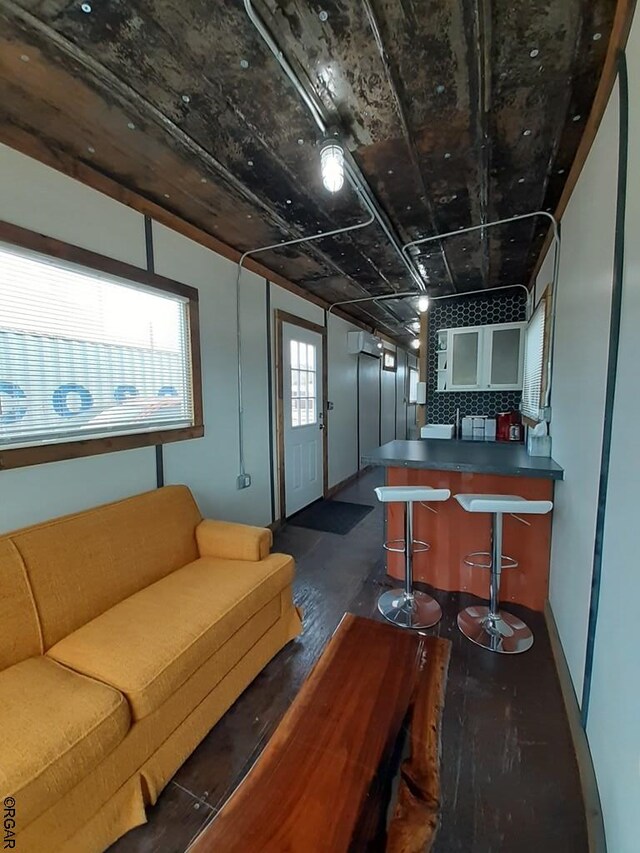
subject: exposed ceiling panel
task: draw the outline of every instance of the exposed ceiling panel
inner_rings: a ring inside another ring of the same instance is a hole
[[[248,19],[242,0],[105,0],[84,3],[61,0],[0,0],[0,138],[28,150],[31,137],[90,165],[241,251],[362,221],[368,215],[349,186],[334,196],[324,190],[320,177],[317,127],[294,89]],[[256,0],[255,6],[302,81],[332,119],[402,243],[538,209],[554,210],[575,155],[603,66],[616,0],[456,0],[347,0],[319,4],[293,0]],[[265,265],[330,302],[415,288],[415,284],[376,224],[350,234],[261,255]],[[546,228],[530,221],[432,243],[415,259],[433,295],[528,281]],[[352,308],[355,317],[381,324],[400,337],[415,314],[415,302]]]

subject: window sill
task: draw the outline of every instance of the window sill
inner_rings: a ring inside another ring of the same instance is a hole
[[[121,451],[204,437],[204,424],[191,427],[133,434],[109,438],[89,439],[81,441],[4,450],[0,451],[0,470],[24,467],[51,462],[61,461]]]

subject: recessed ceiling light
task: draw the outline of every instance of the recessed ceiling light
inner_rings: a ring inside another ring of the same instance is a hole
[[[30,60],[29,56],[25,54],[23,54],[20,56],[20,60],[24,62],[29,62]]]
[[[189,103],[191,99],[189,95],[187,94],[183,94],[182,97],[182,101],[186,104],[188,104]]]
[[[88,150],[89,153],[94,154],[95,152],[95,148],[92,146],[88,146],[87,150]]]
[[[252,215],[251,214],[247,214],[247,219],[252,219]]]
[[[445,159],[450,159],[451,157],[451,155],[448,151],[444,156]]]
[[[297,141],[298,145],[303,145],[304,143],[304,139],[299,137]]]
[[[292,204],[292,200],[291,199],[287,199],[286,202],[288,205]]]
[[[441,84],[440,84],[436,86],[436,93],[440,94],[444,93],[445,89],[445,86]]]
[[[207,178],[203,177],[200,180],[200,181],[202,184],[206,184],[207,182]]]
[[[593,40],[596,41],[600,40],[602,36],[601,33],[597,32],[593,35]]]
[[[530,52],[530,57],[533,58],[537,57],[539,54],[539,50],[534,48]]]
[[[518,179],[518,183],[523,184],[525,182],[525,178],[523,177],[522,177]]]
[[[250,159],[250,160],[247,161],[248,166],[252,167],[254,165],[254,161]]]
[[[319,18],[322,22],[326,22],[328,19],[328,12],[325,10],[321,10],[319,13]]]
[[[166,198],[170,198],[170,195],[167,193],[165,193],[164,196]]]
[[[572,120],[575,122],[579,121],[581,119],[581,115],[579,114],[577,114],[573,116]]]
[[[393,175],[393,170],[389,169],[387,173],[389,175]]]
[[[135,129],[135,124],[132,122],[128,122],[127,127],[131,130]]]
[[[565,169],[563,168],[560,169],[559,168],[557,174],[561,175],[565,173]]]
[[[81,5],[81,9],[84,13],[89,14],[92,12],[92,8],[90,4],[88,3],[82,3]]]
[[[249,62],[245,59],[241,59],[240,62],[240,67],[244,69],[248,69],[249,65]]]
[[[527,137],[531,135],[532,131],[529,129],[527,129],[523,131],[523,136]]]

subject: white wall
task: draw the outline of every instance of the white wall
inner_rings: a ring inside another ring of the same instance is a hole
[[[558,323],[553,395],[553,455],[565,469],[565,482],[557,486],[552,548],[551,603],[578,696],[582,691],[601,448],[612,283],[618,148],[619,93],[616,87],[594,146],[562,222],[563,256],[558,291]],[[602,581],[593,666],[587,732],[602,803],[608,848],[613,853],[637,852],[637,812],[640,801],[640,663],[635,632],[640,597],[638,491],[640,472],[637,431],[640,415],[637,368],[640,363],[640,157],[640,19],[636,16],[627,49],[630,95],[630,125],[625,262],[620,345],[602,558]]]
[[[552,455],[565,470],[565,480],[556,485],[551,565],[550,600],[578,696],[582,689],[595,529],[606,379],[616,200],[618,97],[616,92],[610,102],[599,133],[562,221],[562,248],[558,290],[555,353],[552,381]]]
[[[269,432],[269,404],[268,361],[274,359],[274,328],[271,354],[267,347],[267,285],[272,308],[271,323],[278,308],[321,325],[325,323],[324,309],[245,270],[241,282],[241,313],[245,417],[244,421],[246,470],[252,477],[252,487],[238,491],[237,354],[235,327],[235,264],[156,222],[152,227],[156,272],[199,289],[205,433],[204,438],[164,445],[166,483],[188,483],[205,514],[262,525],[272,522]],[[7,147],[0,145],[0,219],[143,268],[147,266],[143,215]],[[152,489],[156,484],[155,449],[147,448],[0,472],[0,532]],[[329,432],[329,487],[357,472],[357,356],[346,357],[346,331],[354,326],[332,316],[329,331],[329,399],[336,403]],[[377,369],[362,379],[364,395],[377,401],[379,394],[379,361],[371,359]],[[274,464],[276,518],[278,514],[277,468]],[[377,445],[378,414],[375,410],[375,432]],[[393,409],[385,417],[393,419]]]
[[[359,457],[380,446],[380,379],[381,367],[379,358],[361,354],[358,358],[359,418]]]
[[[357,380],[357,357],[348,352],[347,336],[349,331],[358,331],[357,327],[332,314],[328,318],[328,399],[334,406],[328,413],[329,473],[329,488],[349,478],[358,470],[358,400],[355,391]]]
[[[234,487],[238,474],[237,361],[235,285],[237,266],[229,260],[161,225],[153,223],[155,267],[157,273],[199,288],[199,303],[205,433],[203,438],[164,446],[166,483],[188,482],[204,514],[227,520],[242,519],[249,523],[260,525],[271,523],[269,455],[266,308],[266,280],[250,272],[244,272],[241,281],[241,320],[243,355],[245,459],[246,469],[252,476],[252,486],[241,491]]]
[[[384,444],[395,439],[396,429],[396,373],[386,370],[381,370],[380,376],[381,390],[381,403],[380,436],[381,444]],[[386,349],[395,351],[395,347],[385,343]]]
[[[407,359],[408,355],[404,350],[398,349],[397,354],[396,389],[396,438],[404,441],[407,437],[407,396],[408,390]]]
[[[619,359],[613,426],[607,507],[603,547],[602,582],[592,681],[591,700],[587,731],[597,773],[604,813],[609,851],[617,853],[635,853],[638,849],[637,822],[640,802],[640,658],[635,628],[640,600],[640,571],[637,564],[640,551],[640,529],[638,522],[640,467],[637,426],[640,421],[640,399],[638,377],[640,361],[640,78],[640,18],[636,16],[627,51],[630,93],[630,122],[625,264]]]

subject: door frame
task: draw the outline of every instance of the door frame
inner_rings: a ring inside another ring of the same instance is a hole
[[[284,412],[283,330],[283,324],[287,323],[320,334],[322,341],[322,391],[323,403],[321,412],[323,425],[322,436],[323,480],[322,488],[323,496],[326,497],[328,486],[328,431],[329,427],[327,414],[328,382],[327,327],[278,309],[275,312],[275,362],[276,384],[276,449],[278,476],[279,502],[279,520],[283,521],[286,517],[285,447]]]

